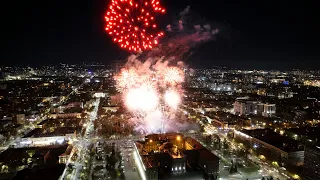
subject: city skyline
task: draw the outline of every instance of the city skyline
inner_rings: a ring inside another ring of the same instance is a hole
[[[49,66],[38,68],[5,67],[1,77],[0,90],[0,116],[1,120],[0,151],[2,165],[0,175],[19,179],[26,174],[34,179],[45,177],[49,173],[56,179],[97,179],[105,176],[111,179],[138,178],[152,180],[157,178],[174,179],[191,175],[196,179],[204,175],[209,179],[278,178],[282,180],[307,178],[311,180],[318,179],[319,175],[315,170],[319,164],[318,155],[320,151],[319,140],[320,119],[319,108],[320,80],[319,71],[260,71],[217,69],[195,69],[161,66],[156,73],[148,70],[138,72],[139,66],[124,69],[95,65],[71,65],[63,64],[59,66]],[[197,160],[193,165],[185,162]],[[203,165],[214,168],[206,169]],[[204,167],[200,172],[198,166]],[[42,173],[42,169],[48,173]]]
[[[317,3],[313,0],[304,4],[300,2],[232,0],[218,1],[206,0],[132,0],[68,1],[56,0],[52,1],[41,1],[5,2],[2,19],[4,46],[1,50],[0,81],[0,179],[15,179],[96,180],[100,179],[117,180],[202,179],[206,180],[245,179],[268,180],[320,180],[320,92],[319,31]]]

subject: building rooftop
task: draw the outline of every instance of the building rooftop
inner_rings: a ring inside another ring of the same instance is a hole
[[[219,157],[218,157],[211,152],[207,149],[199,149],[197,150],[186,150],[182,152],[188,157],[188,158],[193,157],[197,159],[198,161],[203,162],[214,162],[219,161]]]
[[[298,128],[293,128],[285,130],[301,136],[307,136],[311,138],[311,139],[315,139],[320,138],[320,127],[302,127]]]
[[[75,125],[79,125],[81,120],[83,119],[75,118],[64,118],[62,119],[58,118],[56,119],[47,119],[39,123],[38,125],[48,125],[53,124],[55,125],[59,123],[64,123],[64,127],[69,127]]]
[[[256,129],[254,130],[242,130],[243,133],[260,140],[271,145],[280,149],[286,152],[292,152],[299,151],[303,151],[303,146],[297,141],[285,136],[279,135],[281,134],[276,133],[270,129]]]
[[[162,140],[175,140],[177,137],[182,138],[183,138],[183,134],[179,133],[167,133],[163,134],[151,134],[146,136],[145,139],[150,140],[155,140],[153,141]]]
[[[25,135],[23,138],[34,137],[42,137],[59,136],[65,136],[67,134],[71,134],[75,132],[76,131],[80,131],[81,129],[81,127],[60,127],[55,129],[51,132],[40,128],[37,128]]]
[[[196,140],[190,137],[186,137],[185,139],[185,143],[186,142],[191,145],[193,149],[199,150],[200,149],[204,149],[204,147],[200,144],[202,143],[200,143]]]
[[[11,179],[16,180],[22,179],[26,180],[43,179],[50,180],[54,180],[59,179],[60,175],[62,174],[65,167],[65,164],[56,164],[52,166],[47,166],[34,170],[36,169],[25,169],[20,171]]]
[[[168,153],[171,157],[172,159],[176,159],[185,158],[185,155],[184,154],[180,152],[176,153],[174,153],[170,151]]]
[[[142,158],[143,163],[146,167],[147,168],[157,167],[158,165],[159,159],[159,155],[157,154],[153,154],[155,155],[143,155]]]
[[[211,152],[207,149],[201,149],[203,150],[198,150],[200,155],[199,159],[201,160],[208,161],[219,161],[219,157],[218,157]]]
[[[59,146],[54,145],[54,146],[39,147],[17,148],[10,148],[2,152],[0,155],[1,162],[2,162],[9,165],[19,165],[23,162],[21,161],[23,158],[34,157],[44,157],[46,153],[50,152],[50,158],[52,158],[52,163],[55,164],[57,160],[59,155],[63,154],[66,150],[67,149],[67,145]]]
[[[189,167],[198,172],[198,164],[205,164],[215,162],[219,163],[219,158],[213,154],[194,139],[189,137],[183,138],[182,134],[176,133],[171,133],[167,134],[153,134],[146,136],[145,141],[136,141],[135,144],[137,148],[139,154],[143,163],[146,168],[150,168],[157,167],[162,168],[163,172],[167,171],[167,167],[171,173],[171,165],[169,164],[164,167],[159,164],[163,164],[165,162],[173,162],[177,160],[179,162],[184,162],[188,159],[195,160],[196,167]],[[188,148],[184,146],[178,148],[178,144],[181,142],[186,143],[190,146]],[[151,151],[150,148],[155,149],[154,151]],[[193,150],[185,150],[186,148]]]

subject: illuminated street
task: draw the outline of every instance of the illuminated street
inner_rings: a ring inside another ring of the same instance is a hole
[[[176,0],[172,1],[158,0],[109,0],[93,1],[56,0],[52,1],[5,1],[3,7],[1,60],[0,69],[0,179],[29,180],[220,180],[320,180],[320,33],[318,1],[289,1],[222,1],[202,0],[196,1]]]
[[[67,163],[66,168],[63,173],[61,177],[61,179],[79,179],[80,173],[80,172],[84,166],[84,162],[88,155],[88,147],[93,144],[92,139],[94,131],[93,125],[93,121],[97,119],[97,113],[100,102],[100,98],[97,99],[97,100],[92,103],[93,109],[93,111],[89,113],[89,117],[85,127],[84,136],[77,140],[74,145],[72,152],[77,152],[77,157],[75,161],[72,161],[73,154],[70,154],[70,157]],[[71,174],[67,174],[67,169],[69,164],[73,165],[72,173]]]
[[[249,154],[247,159],[242,159],[245,161],[250,161],[254,164],[258,164],[260,170],[257,172],[249,174],[240,171],[239,169],[239,179],[260,179],[263,177],[267,177],[271,176],[276,179],[285,180],[290,178],[286,175],[281,173],[274,167],[272,167],[266,163],[260,162],[262,161],[258,158],[254,156],[250,155]],[[207,125],[205,129],[210,130],[206,132],[209,134],[213,134],[213,131],[219,135],[220,139],[224,138],[225,139],[227,140],[226,135],[226,131],[222,130],[218,130],[211,125]],[[232,161],[231,160],[231,159],[224,157],[222,152],[215,150],[212,151],[217,154],[222,160],[224,159],[228,162]],[[230,141],[227,141],[231,144],[231,148],[234,150],[238,150],[239,146],[234,142]],[[227,177],[225,177],[221,176],[222,179],[227,178],[233,178],[237,179],[237,177],[232,177],[236,175],[227,175]],[[198,138],[198,140],[200,140],[201,141],[202,140]],[[215,129],[217,130],[212,130]]]

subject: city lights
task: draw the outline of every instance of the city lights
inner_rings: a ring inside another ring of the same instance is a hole
[[[240,1],[190,1],[176,0],[172,1],[152,0],[104,0],[100,1],[53,1],[40,3],[36,1],[5,1],[13,4],[2,8],[4,12],[3,31],[0,72],[0,179],[48,179],[71,180],[121,179],[143,180],[166,179],[210,179],[214,180],[249,179],[282,180],[293,179],[320,180],[320,47],[319,18],[313,13],[320,11],[316,3],[306,6],[299,2],[275,2],[244,3]]]

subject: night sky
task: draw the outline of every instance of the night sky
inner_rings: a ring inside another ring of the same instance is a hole
[[[201,22],[205,21],[221,30],[215,40],[200,45],[193,49],[194,54],[185,61],[192,67],[199,67],[224,66],[236,68],[282,69],[295,68],[320,68],[320,24],[320,17],[318,12],[319,4],[317,0],[299,1],[275,0],[262,1],[250,0],[166,0],[162,1],[168,12],[161,22],[164,30],[166,24],[170,24],[184,8],[190,5],[192,11]],[[108,0],[29,0],[27,1],[9,1],[1,5],[1,39],[3,47],[1,49],[1,64],[16,65],[41,65],[59,63],[96,62],[107,64],[119,60],[125,59],[129,53],[119,48],[117,44],[113,43],[104,30],[104,14]]]

